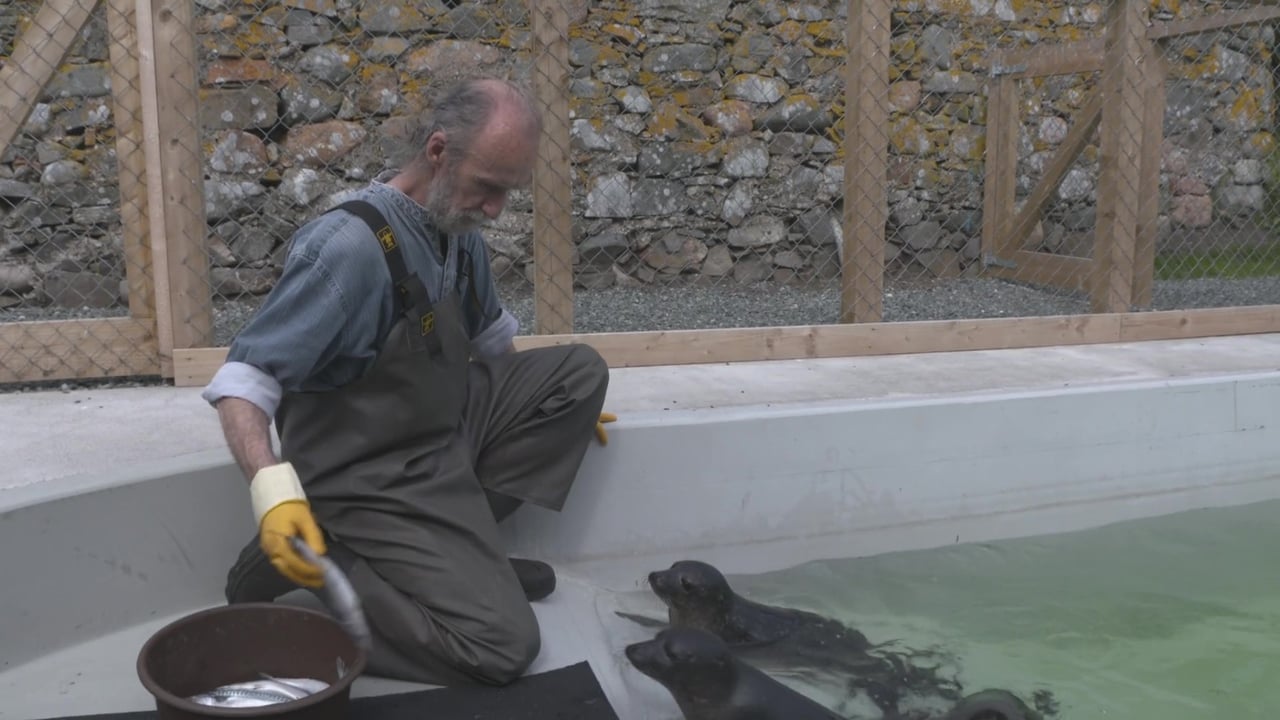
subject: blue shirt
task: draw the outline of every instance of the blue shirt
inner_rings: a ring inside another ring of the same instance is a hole
[[[331,390],[359,378],[374,362],[379,348],[399,316],[395,311],[391,278],[383,252],[367,224],[349,212],[333,212],[320,215],[298,229],[292,239],[281,276],[261,307],[231,343],[226,361],[201,394],[211,404],[228,395],[249,400],[273,418],[283,392]],[[383,213],[400,243],[407,268],[421,279],[432,302],[438,301],[448,289],[458,289],[463,322],[477,357],[491,357],[507,350],[519,327],[516,319],[500,304],[485,242],[479,231],[449,237],[447,257],[443,256],[438,233],[424,207],[380,179],[350,196],[371,202]]]

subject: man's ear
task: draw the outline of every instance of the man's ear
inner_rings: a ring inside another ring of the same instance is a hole
[[[430,135],[423,151],[423,158],[429,163],[435,165],[442,163],[447,142],[446,137],[443,131],[436,131]]]

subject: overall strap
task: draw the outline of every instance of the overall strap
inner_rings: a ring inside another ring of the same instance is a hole
[[[331,210],[345,210],[357,216],[368,225],[382,248],[396,291],[394,299],[398,310],[419,332],[406,332],[411,349],[418,350],[425,348],[433,357],[441,353],[441,342],[435,331],[435,312],[425,287],[417,275],[408,271],[398,242],[390,225],[380,211],[371,203],[361,200],[349,200],[337,206]]]

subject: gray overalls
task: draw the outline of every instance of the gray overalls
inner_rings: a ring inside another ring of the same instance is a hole
[[[529,502],[558,512],[570,490],[602,409],[608,382],[608,366],[589,345],[569,345],[541,348],[473,362],[455,288],[433,303],[418,278],[408,273],[390,228],[371,205],[343,204],[376,229],[396,290],[399,317],[368,374],[334,391],[285,394],[275,417],[283,459],[293,463],[329,543],[331,556],[343,567],[360,596],[374,637],[369,674],[441,685],[508,682],[523,672],[538,654],[541,641],[536,619],[503,547],[490,499]]]

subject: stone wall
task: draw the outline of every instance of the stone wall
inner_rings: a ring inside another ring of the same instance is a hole
[[[795,281],[836,276],[844,172],[842,138],[845,2],[758,0],[566,0],[571,6],[572,178],[578,282],[587,286],[697,278],[713,281]],[[264,293],[278,275],[281,250],[294,228],[392,163],[420,108],[450,79],[481,70],[528,81],[530,28],[524,0],[465,2],[376,0],[197,0],[204,186],[215,292],[223,296]],[[1076,0],[894,0],[889,124],[889,246],[886,253],[893,269],[942,275],[975,271],[981,219],[988,48],[1100,37],[1105,6]],[[0,307],[25,303],[104,306],[119,302],[124,293],[105,21],[100,12],[0,163]],[[1264,205],[1274,109],[1270,27],[1172,41],[1161,215],[1165,230],[1245,217]],[[1096,78],[1075,76],[1025,83],[1018,186],[1025,193],[1041,173]],[[1056,249],[1092,228],[1097,148],[1091,145],[1063,183],[1037,236],[1046,248]],[[510,279],[530,274],[529,197],[520,193],[490,234],[498,271]],[[0,7],[4,52],[37,5],[16,0]],[[1219,11],[1215,4],[1152,0],[1157,19]]]

